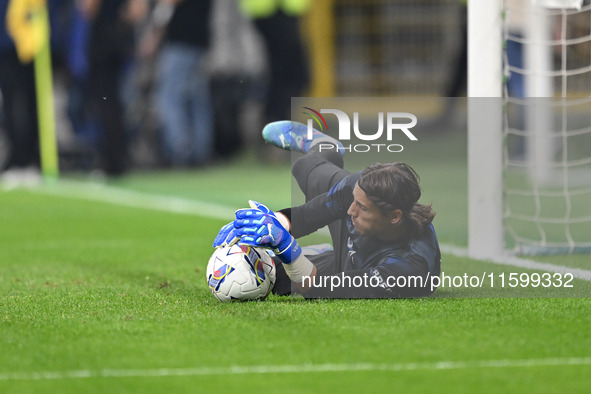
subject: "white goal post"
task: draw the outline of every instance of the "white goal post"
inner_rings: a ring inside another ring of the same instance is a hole
[[[504,251],[502,211],[502,109],[501,105],[502,89],[502,0],[469,0],[468,5],[468,252],[470,257],[484,259],[498,257]]]

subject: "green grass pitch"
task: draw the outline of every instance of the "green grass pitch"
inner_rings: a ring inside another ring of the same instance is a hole
[[[531,392],[591,392],[591,319],[590,282],[577,280],[567,298],[559,290],[544,298],[501,297],[492,289],[444,289],[431,298],[396,300],[307,300],[272,296],[264,302],[221,304],[210,294],[205,281],[205,269],[217,229],[231,219],[134,207],[74,197],[76,193],[59,185],[35,190],[20,189],[0,191],[0,393],[284,392],[289,393],[328,392],[443,392],[466,393]],[[202,171],[137,173],[106,188],[131,191],[138,196],[172,196],[235,208],[244,206],[250,197],[277,208],[290,204],[288,164],[268,167],[248,158]],[[466,245],[465,198],[456,194],[465,187],[465,168],[460,161],[448,160],[435,166],[418,163],[427,201],[435,203],[438,213],[436,224],[442,244]],[[444,254],[443,270],[448,273],[479,272],[510,273],[517,269]],[[563,258],[564,263],[582,267],[588,256]],[[257,173],[260,179],[255,183],[237,174]],[[561,263],[558,257],[546,262]]]

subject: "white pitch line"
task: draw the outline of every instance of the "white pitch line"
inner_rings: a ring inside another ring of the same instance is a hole
[[[64,180],[60,180],[56,185],[40,185],[36,187],[29,187],[23,189],[40,194],[90,201],[94,201],[135,208],[160,211],[183,214],[197,215],[210,218],[231,220],[236,210],[223,205],[164,195],[152,194],[133,191],[96,183],[90,183]]]
[[[95,183],[61,180],[55,185],[43,185],[25,188],[33,192],[55,196],[101,202],[137,208],[182,214],[197,215],[217,219],[231,220],[234,216],[235,209],[223,205],[164,195],[151,194],[133,191]],[[533,260],[524,259],[513,256],[503,256],[490,260],[484,260],[492,263],[517,267],[527,269],[558,273],[571,273],[575,278],[584,280],[591,281],[591,271],[583,269],[538,262]],[[459,257],[468,257],[467,248],[450,245],[440,244],[441,252]]]
[[[520,359],[465,361],[450,361],[388,364],[384,363],[324,364],[278,365],[243,366],[186,368],[134,369],[71,370],[67,371],[12,372],[0,373],[0,381],[27,381],[60,380],[98,378],[131,378],[190,376],[238,375],[249,374],[289,374],[312,373],[353,372],[398,372],[422,370],[447,370],[493,368],[517,368],[559,366],[582,366],[591,365],[591,357],[571,357],[566,358]]]

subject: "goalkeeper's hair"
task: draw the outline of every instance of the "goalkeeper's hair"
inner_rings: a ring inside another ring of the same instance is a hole
[[[394,162],[385,164],[379,163],[371,165],[363,171],[357,184],[384,215],[397,209],[402,211],[402,223],[407,229],[410,237],[422,234],[431,223],[435,215],[431,205],[426,205],[418,203],[421,193],[421,189],[419,185],[420,178],[413,168],[403,162]]]

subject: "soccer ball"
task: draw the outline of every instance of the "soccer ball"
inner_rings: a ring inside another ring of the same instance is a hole
[[[206,277],[209,287],[216,298],[223,302],[237,300],[262,300],[267,297],[274,285],[276,277],[275,265],[272,259],[264,249],[252,247],[247,245],[234,245],[216,249],[209,260],[207,268]]]

